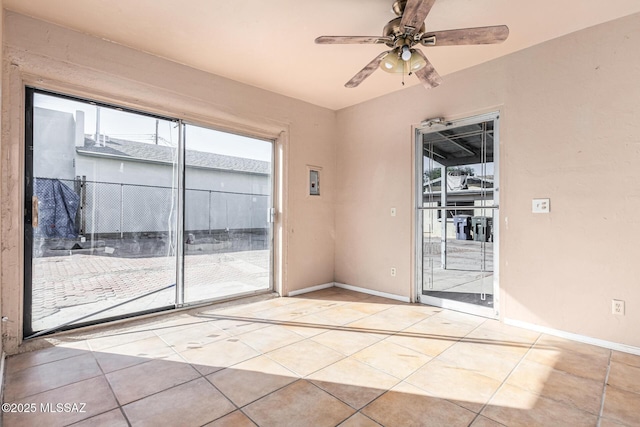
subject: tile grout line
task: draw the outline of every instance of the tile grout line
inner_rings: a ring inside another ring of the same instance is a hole
[[[223,368],[219,370],[206,375],[201,374],[201,377],[210,383],[226,398],[239,410],[243,412],[242,409],[249,405],[282,389],[302,379],[298,374],[294,372],[290,369],[282,365],[276,361],[270,358],[264,353],[259,351],[260,354],[258,354],[252,357]],[[278,388],[270,392],[265,395],[255,399],[245,404],[246,405],[239,406],[229,397],[220,389],[207,377],[211,376],[228,369],[232,369],[233,367],[245,362],[255,359],[262,356],[267,357],[271,361],[275,363],[295,376],[293,381]],[[249,418],[251,419],[248,415],[244,414]]]
[[[302,340],[295,343],[289,344],[291,345],[299,343],[305,341],[311,341],[315,343],[331,350],[337,353],[341,354],[342,358],[325,366],[314,371],[306,375],[302,375],[295,372],[279,363],[278,361],[271,358],[271,357],[267,354],[271,352],[262,353],[263,356],[283,367],[296,375],[301,375],[297,380],[293,382],[283,386],[278,389],[271,392],[266,395],[259,398],[243,406],[242,409],[254,402],[270,395],[298,381],[304,380],[305,381],[317,388],[323,392],[328,394],[349,407],[357,411],[350,415],[347,419],[359,412],[362,408],[357,409],[352,407],[351,405],[344,401],[340,398],[334,395],[328,391],[323,389],[313,382],[313,380],[309,379],[309,376],[313,374],[336,364],[351,357],[353,355],[346,355],[338,351],[327,346],[312,339],[316,336],[324,334],[329,332],[335,329],[331,329],[324,332],[320,334],[314,336],[306,337]],[[359,319],[353,321],[341,326],[343,327],[350,324],[375,315],[390,309],[397,306],[396,304],[391,304],[391,307],[388,308],[375,313],[370,314]],[[360,351],[370,347],[379,343],[394,335],[395,333],[388,335],[384,338],[373,343],[359,350]],[[393,377],[398,378],[376,367],[370,365],[363,361],[359,361],[366,365],[379,372],[389,375]],[[374,399],[363,406],[363,407],[369,405],[378,398],[390,391],[389,388],[382,393]],[[432,316],[428,316],[409,325],[405,328],[403,330],[412,326],[431,317]],[[312,314],[314,314],[327,310],[323,310]],[[403,381],[403,379],[399,379],[399,383]],[[282,348],[287,346],[283,346]]]
[[[108,385],[114,396],[119,407],[125,416],[125,419],[131,427],[131,424],[127,417],[123,407],[130,404],[137,402],[166,391],[200,379],[208,381],[205,375],[204,375],[187,360],[169,344],[156,334],[156,336],[162,340],[168,347],[170,347],[175,354],[195,371],[198,376],[192,379],[187,380],[158,391],[149,394],[134,400],[125,404],[121,404],[116,394],[113,390],[110,383],[107,378],[99,363],[98,364]],[[147,361],[134,365],[126,367],[109,372],[110,373],[122,371],[126,369],[142,365],[147,363],[165,359],[164,358],[151,358]],[[226,395],[222,395],[226,398]]]
[[[355,301],[349,301],[328,307],[326,307],[321,310],[305,313],[295,316],[288,320],[268,319],[257,318],[253,319],[248,318],[242,319],[248,322],[257,321],[267,324],[264,328],[259,328],[255,330],[259,330],[271,326],[287,326],[288,321],[289,322],[295,321],[295,319],[309,315],[317,315],[326,311],[345,306],[351,303],[366,303],[366,301],[359,300]],[[344,330],[345,327],[350,324],[370,317],[386,311],[401,305],[399,304],[389,304],[389,307],[374,313],[368,314],[356,320],[340,325],[323,325],[328,330],[318,335],[335,330]],[[236,336],[255,331],[253,330],[237,334]],[[304,337],[305,340],[313,337]],[[266,311],[269,309],[261,310],[258,312]],[[410,327],[418,321],[406,327]],[[284,307],[291,304],[287,304],[282,307]],[[363,331],[355,331],[358,332],[365,332]]]
[[[150,328],[149,332],[160,339],[163,343],[172,349],[172,354],[177,355],[179,359],[183,361],[196,371],[196,378],[177,384],[131,402],[132,403],[196,380],[203,378],[223,396],[232,403],[235,409],[211,421],[215,421],[225,417],[236,411],[240,411],[244,415],[250,420],[256,424],[258,424],[242,410],[246,407],[299,381],[304,380],[320,390],[326,393],[355,410],[346,420],[359,413],[377,424],[377,422],[360,411],[391,391],[391,389],[383,389],[381,394],[364,405],[360,409],[354,408],[350,405],[314,383],[309,377],[317,372],[350,358],[357,353],[385,341],[391,343],[388,339],[393,336],[401,335],[403,331],[440,313],[445,312],[450,312],[451,310],[444,309],[428,316],[423,319],[418,320],[401,330],[389,331],[382,333],[384,337],[360,349],[351,355],[347,355],[328,346],[314,340],[314,338],[335,330],[342,330],[350,324],[387,312],[395,307],[405,306],[405,304],[394,304],[389,304],[389,307],[340,326],[323,326],[311,324],[308,326],[325,330],[319,334],[306,337],[295,331],[290,331],[302,338],[301,340],[272,349],[265,353],[242,341],[241,336],[250,332],[259,331],[263,332],[265,328],[275,325],[286,325],[288,321],[283,321],[275,319],[253,319],[257,322],[265,322],[266,326],[264,327],[234,335],[213,342],[208,344],[212,345],[225,339],[236,338],[244,344],[257,351],[257,355],[222,368],[207,375],[202,373],[183,357],[183,355],[159,335],[158,329]],[[282,386],[246,404],[241,407],[236,404],[219,389],[207,376],[212,377],[215,373],[223,371],[227,369],[232,369],[236,366],[247,361],[260,357],[263,356],[282,367],[288,372],[293,372],[292,382]],[[342,355],[340,359],[305,376],[300,376],[266,354],[305,341],[311,341]],[[504,378],[499,386],[475,415],[470,424],[471,425],[484,415],[480,415],[489,405],[492,399],[507,385],[506,383],[517,368],[526,362],[526,358],[542,338],[544,334],[540,334],[520,358],[520,359]],[[115,399],[119,409],[128,425],[131,426],[131,422],[127,418],[122,405],[111,387],[111,383],[107,380],[107,375],[97,359],[95,352],[88,339],[85,339],[88,349],[92,354]],[[605,380],[604,383],[600,408],[597,425],[600,426],[603,413],[608,381],[612,362],[612,353],[610,350]],[[360,300],[358,301],[349,301],[345,303],[324,308],[318,311],[299,315],[289,319],[292,321],[301,317],[309,315],[318,315],[337,308],[346,306],[351,303],[365,304],[375,304],[375,302],[369,303]],[[465,341],[469,335],[487,323],[487,318],[462,337],[452,341],[452,346]],[[414,373],[438,357],[448,349],[446,349],[435,356],[425,355],[432,358],[420,366],[403,378],[399,379],[399,383],[403,382]],[[99,414],[95,414],[88,418],[73,422],[78,423],[94,418],[115,409],[114,408]],[[390,375],[385,371],[374,366],[370,365],[366,362],[354,359],[368,366],[377,371]],[[94,378],[98,378],[100,375],[84,379],[75,382],[51,389],[52,390],[74,384]],[[69,359],[76,356],[69,356],[69,357],[40,364],[34,366],[40,366],[55,362]],[[140,365],[156,360],[162,360],[168,356],[160,358],[149,358],[146,362],[142,362]],[[423,354],[423,353],[401,344],[395,344],[401,347]],[[351,332],[358,334],[367,332],[364,330],[358,330],[357,328]],[[136,366],[134,365],[115,370],[109,373],[116,372]],[[215,321],[212,319],[200,323],[208,323],[214,326]],[[551,400],[562,403],[566,405],[568,403],[561,401],[557,401],[551,397],[546,397]],[[117,344],[101,350],[104,351],[121,344]],[[469,409],[457,404],[456,405],[469,411]],[[50,391],[46,390],[43,392],[37,393],[31,396]],[[226,331],[218,327],[217,328],[226,333]],[[291,304],[286,304],[281,307],[289,306]],[[383,330],[377,330],[379,334]],[[247,322],[252,323],[249,319]],[[451,403],[455,403],[447,399]]]
[[[505,377],[501,384],[487,400],[487,401],[481,408],[477,413],[477,414],[469,425],[470,427],[475,421],[482,413],[486,408],[494,397],[502,390],[506,383],[509,378],[513,373],[524,361],[527,356],[535,346],[544,334],[540,334],[536,339],[530,346],[526,353],[522,356],[518,362],[510,371]],[[500,422],[489,417],[485,416],[485,417],[501,424]]]
[[[554,396],[544,395],[538,392],[532,390],[528,390],[516,385],[512,386],[521,390],[536,395],[538,398],[547,400],[576,410],[593,416],[598,417],[597,413],[581,408],[570,401],[560,400]],[[592,379],[588,378],[559,369],[554,368],[556,367],[551,367],[551,369],[557,370],[562,375],[573,376],[584,380],[597,381]],[[539,364],[539,362],[534,361],[530,361],[528,363]],[[540,336],[545,335],[543,332]]]
[[[406,379],[418,370],[430,363],[437,358],[442,354],[457,344],[463,341],[463,339],[486,323],[489,319],[485,319],[476,326],[465,335],[457,340],[449,347],[436,356],[433,356],[432,359],[427,362],[417,369],[411,374],[404,378],[401,382],[406,382]],[[474,413],[476,412],[461,405],[454,401],[445,398],[441,399],[455,405],[463,409],[471,412],[476,414],[471,422],[470,426],[479,415],[483,408],[481,408],[480,412]],[[412,383],[406,383],[417,388],[427,393],[431,396],[434,396],[430,392]],[[442,309],[450,312],[453,310],[446,309]]]
[[[398,384],[405,381],[408,377],[412,375],[420,369],[436,358],[411,348],[398,344],[388,341],[389,344],[392,344],[417,353],[430,358],[429,360],[422,364],[404,377],[398,377],[390,373],[370,364],[363,360],[355,359],[358,361],[378,371],[391,376],[399,379]],[[363,348],[354,354],[356,354],[364,350],[373,346],[381,343],[403,331],[399,331],[384,338],[370,345]],[[406,329],[428,318],[426,318],[407,327]],[[354,355],[350,355],[349,357]]]
[[[308,381],[303,378],[298,377],[298,378],[288,384],[282,386],[270,392],[265,395],[255,399],[238,408],[238,410],[254,423],[256,426],[260,427],[260,424],[251,417],[243,410],[254,403],[275,393],[300,381],[305,381],[315,386],[316,385]]]
[[[410,376],[418,370],[429,363],[438,356],[430,358],[432,359],[426,362],[406,376],[404,378],[400,379],[394,375],[392,375],[376,367],[369,364],[364,361],[359,361],[362,363],[378,371],[391,376],[397,379],[399,379],[398,383],[393,386],[394,387],[403,382]],[[443,312],[439,310],[439,312],[425,318],[417,321],[408,326],[400,331],[396,331],[395,333],[391,334],[384,338],[360,350],[361,351],[385,340],[392,336],[396,335],[401,332],[415,325],[416,324],[426,320],[430,318],[436,314]],[[356,409],[356,413],[360,413],[361,410],[368,406],[372,404],[377,400],[381,398],[388,393],[391,392],[391,389],[385,389],[381,394],[377,396],[369,402],[365,404],[362,408]],[[342,402],[348,406],[352,408],[352,406],[338,397],[316,385],[312,380],[308,380],[306,375],[304,379],[321,390]],[[465,337],[474,331],[486,322],[486,320],[484,320],[475,327],[465,335]],[[454,402],[444,399],[453,404],[471,412],[468,408],[463,407]],[[314,373],[326,368],[327,367],[339,362],[337,361],[308,375],[312,375]],[[413,351],[417,351],[404,346],[398,345],[399,346],[406,348]],[[456,343],[460,342],[464,337],[462,337],[456,341]],[[344,358],[340,360],[344,360],[352,356],[347,356]],[[361,415],[371,419],[364,414]],[[379,424],[378,422],[372,419],[375,423]],[[446,309],[442,310],[450,311]],[[354,415],[352,414],[349,418]],[[378,314],[375,313],[371,315]],[[418,388],[422,390],[419,386]],[[424,354],[419,352],[417,353]],[[425,356],[432,357],[427,355]]]
[[[114,408],[95,414],[90,417],[75,421],[73,423],[69,424],[65,424],[64,427],[71,427],[81,424],[79,423],[84,423],[97,417],[103,415],[107,413],[115,410],[119,410],[123,415],[123,417],[128,426],[132,427],[119,404],[116,408]]]
[[[247,333],[267,328],[270,326],[265,326],[265,328],[261,328],[235,335],[230,335],[228,338],[236,338],[244,344],[257,351],[259,353],[252,357],[238,362],[206,375],[201,372],[179,352],[161,336],[154,331],[159,338],[173,350],[184,363],[188,364],[198,373],[199,377],[193,380],[187,381],[179,385],[202,378],[213,387],[226,399],[235,407],[235,410],[207,422],[205,425],[225,417],[234,412],[239,411],[256,425],[259,424],[241,409],[245,407],[284,388],[301,379],[298,374],[283,366],[270,358],[268,359],[282,367],[296,376],[296,380],[277,389],[265,395],[255,399],[242,406],[238,406],[235,402],[211,381],[208,377],[217,373],[217,372],[221,372],[227,369],[231,369],[237,365],[262,356],[266,356],[266,354],[260,350],[254,348],[240,339],[240,336]],[[214,344],[227,338],[223,338],[208,344]],[[219,328],[222,332],[227,332],[220,328]],[[174,388],[172,386],[168,389]],[[304,340],[305,338],[301,336]],[[169,390],[166,389],[162,391]]]
[[[295,334],[299,336],[301,339],[293,342],[276,347],[267,351],[268,352],[275,351],[300,342],[304,341],[306,338],[299,334],[293,331],[288,331]],[[259,355],[263,355],[266,353],[258,348],[257,348],[253,345],[247,342],[242,340],[242,336],[240,335],[239,334],[238,339],[239,341],[246,345],[250,348],[258,352],[259,353],[258,357]]]
[[[81,383],[82,382],[93,379],[98,378],[103,375],[102,373],[94,376],[89,377],[76,381],[66,384],[55,387],[35,393],[23,396],[12,398],[15,400],[22,400],[36,396],[56,390],[69,386]]]
[[[607,386],[609,378],[611,368],[612,356],[614,351],[610,350],[609,357],[606,374],[603,387],[601,402],[600,408],[598,416],[597,427],[600,427],[604,410],[606,395]]]
[[[305,379],[311,375],[319,371],[351,357],[356,354],[364,350],[380,343],[384,341],[390,337],[395,335],[401,331],[397,331],[390,334],[384,333],[385,337],[373,343],[362,348],[356,352],[350,355],[347,355],[314,340],[312,339],[316,336],[312,337],[306,338],[306,340],[310,340],[316,343],[342,355],[342,358],[323,367],[304,376]],[[391,376],[397,378],[399,378],[389,373],[381,369],[371,365],[365,361],[356,360],[368,366],[377,371]],[[386,309],[379,312],[366,316],[362,318],[346,324],[341,326],[347,326],[351,323],[357,322],[361,320],[378,314],[387,310]],[[409,325],[405,328],[402,331],[413,326],[431,317],[432,316],[428,316]],[[358,333],[365,333],[367,332],[361,331],[355,331]],[[328,331],[317,335],[321,335],[331,331]],[[398,306],[399,305],[393,305],[390,308]],[[400,379],[400,383],[405,380]],[[429,363],[428,361],[424,364]],[[423,353],[417,352],[421,354]]]
[[[205,376],[202,377],[206,381],[226,399],[233,405],[235,409],[234,410],[206,422],[203,426],[210,423],[227,416],[228,415],[236,411],[240,410],[240,407],[230,398],[210,380]]]
[[[355,414],[359,412],[362,408],[358,409],[355,408],[346,402],[329,392],[323,389],[311,381],[310,380],[302,379],[305,381],[322,392],[326,393],[339,401],[344,404],[349,408],[354,410],[355,411],[344,419],[340,421],[335,425],[338,426],[343,423],[350,418]],[[367,405],[369,404],[365,404],[363,407]]]
[[[411,324],[405,328],[399,331],[396,331],[379,340],[364,347],[352,354],[345,356],[345,360],[360,352],[389,339],[399,334],[413,326],[428,319],[441,312],[439,311],[428,316]],[[418,368],[414,369],[412,373],[400,379],[400,382],[402,382],[418,370],[428,363],[432,361],[435,357],[403,345],[388,341],[388,343],[398,345],[396,346],[402,347],[420,354],[431,358],[430,360],[424,363]],[[370,364],[363,360],[357,360],[360,362],[380,372],[384,373],[393,377],[398,378],[390,373]],[[346,324],[357,322],[370,316],[366,316],[361,319],[355,320]],[[379,313],[370,314],[372,316]]]
[[[268,393],[263,396],[257,398],[241,406],[238,406],[238,409],[241,410],[260,400],[285,388],[292,385],[297,382],[306,379],[298,377],[291,382],[275,389]]]
[[[77,349],[69,347],[59,347],[55,344],[53,344],[53,347],[31,350],[21,353],[14,354],[10,355],[6,355],[5,361],[8,361],[10,358],[37,353],[37,352],[42,351],[59,348],[72,349],[84,353],[92,351],[87,341],[88,349]],[[28,369],[46,365],[52,363],[58,362],[69,359],[75,357],[81,356],[83,354],[73,354],[68,356],[57,359],[47,361],[33,364],[9,373],[7,368],[5,368],[5,375],[14,374]]]
[[[242,333],[237,335],[233,335],[233,337],[237,337],[239,341],[246,345],[250,348],[257,351],[258,354],[250,358],[226,367],[210,374],[209,376],[214,374],[217,372],[221,372],[226,369],[230,369],[234,366],[247,361],[263,356],[295,375],[295,380],[276,389],[240,407],[212,382],[207,376],[202,374],[198,369],[194,368],[200,374],[200,378],[203,378],[237,409],[210,421],[212,422],[222,418],[236,411],[240,411],[245,416],[252,422],[257,425],[260,425],[248,415],[243,409],[255,402],[273,394],[299,381],[304,380],[316,387],[312,382],[307,380],[295,372],[270,357],[264,352],[255,348],[249,344],[245,343],[241,338]],[[258,319],[267,323],[273,323],[270,325],[266,325],[265,328],[271,326],[277,325],[281,326],[282,321],[275,319]],[[301,340],[288,345],[296,344],[297,343],[310,340],[312,337],[305,337],[293,331],[290,331],[303,338]],[[301,314],[293,318],[293,319],[307,315],[319,313],[336,307],[327,307],[329,308],[312,313]],[[177,353],[180,358],[193,367],[180,353],[172,347],[175,353]],[[288,346],[286,345],[271,350],[271,352]],[[165,340],[161,341],[170,346]],[[254,330],[245,332],[246,333],[253,332]],[[263,327],[255,330],[264,329]],[[158,335],[159,339],[163,338]],[[323,345],[318,343],[316,344]]]
[[[91,352],[101,372],[105,382],[106,382],[117,404],[117,408],[119,409],[123,416],[129,427],[131,427],[131,423],[124,410],[123,406],[118,398],[118,397],[113,389],[111,384],[109,381],[103,368],[96,357],[94,351],[87,340],[87,344],[91,350]]]
[[[433,357],[428,355],[425,355],[432,358],[423,364],[418,368],[414,370],[409,374],[403,378],[399,378],[394,375],[392,375],[385,371],[369,364],[365,361],[358,361],[368,366],[377,371],[391,376],[400,380],[398,382],[394,387],[398,384],[405,382],[406,378],[407,378],[420,369],[429,363],[438,356]],[[427,317],[423,319],[417,321],[409,325],[403,329],[395,332],[388,335],[384,338],[358,351],[358,352],[375,345],[381,342],[386,340],[391,337],[396,335],[409,328],[419,323],[431,318],[433,316],[443,312],[444,311],[451,311],[447,309],[444,309]],[[346,356],[342,359],[330,364],[325,367],[311,373],[303,378],[323,391],[329,394],[340,401],[350,407],[352,406],[338,397],[323,389],[316,385],[312,380],[307,380],[308,376],[312,374],[335,364],[352,356]],[[487,318],[477,325],[465,335],[457,340],[452,346],[462,341],[465,337],[473,332],[485,323],[486,323]],[[382,393],[378,396],[363,406],[363,408],[358,409],[355,411],[359,412],[365,407],[371,404],[380,398],[384,395],[391,391],[391,389],[387,389]],[[407,347],[397,344],[395,344],[401,347],[423,354],[425,354]],[[461,406],[454,402],[448,401],[466,410],[473,412],[468,409]],[[380,313],[379,311],[363,318],[363,319]],[[355,322],[361,320],[361,319],[354,321]],[[400,305],[393,305],[394,307]],[[382,310],[382,312],[387,310]]]
[[[385,427],[384,426],[372,418],[361,412],[361,410],[359,410],[355,413],[358,414],[359,414],[365,417],[370,420],[376,424],[381,427]],[[353,417],[355,414],[351,416]]]

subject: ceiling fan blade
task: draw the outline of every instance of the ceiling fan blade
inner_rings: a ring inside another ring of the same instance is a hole
[[[422,38],[426,41],[422,45],[429,46],[473,45],[482,44],[491,44],[500,43],[507,39],[509,33],[509,29],[505,24],[498,26],[492,26],[472,28],[450,30],[431,32],[425,33]],[[435,44],[429,43],[428,41],[431,36],[435,36]]]
[[[407,0],[402,17],[400,26],[400,30],[405,33],[413,33],[419,30],[424,22],[427,16],[435,2],[435,0]]]
[[[433,66],[423,53],[419,50],[415,48],[415,52],[419,55],[426,61],[426,65],[422,68],[414,73],[426,88],[432,88],[438,86],[442,82],[441,78]]]
[[[379,44],[392,43],[392,37],[376,36],[321,36],[315,39],[315,44]]]
[[[379,55],[367,65],[350,80],[344,86],[348,88],[353,88],[357,87],[360,83],[370,76],[379,66],[381,61],[390,51],[385,51]]]

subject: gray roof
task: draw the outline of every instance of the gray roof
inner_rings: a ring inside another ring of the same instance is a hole
[[[120,139],[109,138],[104,146],[95,144],[94,140],[85,137],[85,146],[76,148],[79,154],[91,155],[104,157],[125,158],[134,161],[172,163],[177,159],[177,148],[165,146]],[[236,171],[248,173],[269,174],[271,170],[271,166],[269,162],[191,150],[186,150],[186,167],[192,167]]]

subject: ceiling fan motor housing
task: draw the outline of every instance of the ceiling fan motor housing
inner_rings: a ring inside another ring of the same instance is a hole
[[[394,40],[386,43],[389,47],[396,47],[405,44],[412,46],[414,43],[415,45],[414,37],[403,33],[401,29],[401,22],[402,18],[401,16],[389,21],[385,26],[383,30],[383,36],[388,37],[392,37]],[[425,32],[425,27],[424,22],[417,33],[417,34],[421,34]],[[403,41],[398,44],[398,40]]]

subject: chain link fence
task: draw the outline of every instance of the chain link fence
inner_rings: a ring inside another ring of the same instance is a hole
[[[35,191],[39,201],[39,215],[44,218],[52,218],[52,210],[64,211],[71,217],[76,236],[91,235],[121,237],[143,233],[163,235],[176,230],[178,190],[174,187],[126,184],[92,181],[81,178],[73,180],[58,180],[37,177],[34,181],[38,183]],[[215,190],[185,189],[185,236],[190,233],[199,235],[235,231],[265,231],[269,228],[268,213],[271,195],[265,194],[227,192]],[[79,201],[73,214],[69,206],[61,208],[62,204],[69,203],[59,196],[39,193],[38,188],[44,188],[43,182],[47,184],[55,182],[60,182],[78,196]],[[43,230],[49,230],[56,225],[41,222],[36,230],[41,235]],[[52,237],[48,235],[40,237]]]

